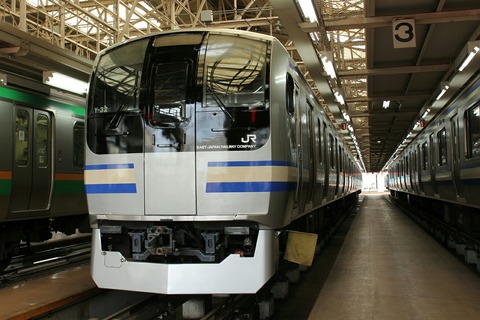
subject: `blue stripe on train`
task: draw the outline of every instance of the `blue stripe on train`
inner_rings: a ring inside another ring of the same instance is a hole
[[[284,161],[220,161],[216,162],[209,162],[208,165],[210,167],[231,167],[250,166],[248,167],[255,166],[278,166],[291,167],[295,166],[295,164],[290,162]]]
[[[135,193],[137,192],[135,183],[127,183],[123,184],[89,184],[85,185],[86,193],[89,194],[112,194],[131,193]]]
[[[296,182],[216,182],[214,183],[207,183],[206,188],[206,193],[238,192],[278,192],[295,190],[296,186]]]
[[[86,170],[98,170],[117,169],[132,169],[134,168],[134,164],[132,163],[128,163],[124,164],[105,164],[91,165],[87,165],[83,168]]]

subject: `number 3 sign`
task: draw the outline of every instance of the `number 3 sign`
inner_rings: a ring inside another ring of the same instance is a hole
[[[393,40],[394,48],[408,48],[416,46],[415,31],[415,24],[414,19],[395,19],[392,24],[393,34]]]

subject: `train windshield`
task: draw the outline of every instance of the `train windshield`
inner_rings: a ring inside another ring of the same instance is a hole
[[[270,46],[268,42],[250,38],[234,37],[227,35],[210,34],[205,49],[204,63],[199,66],[199,78],[203,79],[202,109],[197,110],[196,149],[204,151],[238,151],[257,150],[267,143],[270,131],[269,100],[269,64]],[[202,125],[198,125],[199,121]]]
[[[143,126],[139,104],[139,90],[142,70],[144,62],[148,38],[115,48],[107,52],[100,57],[91,80],[87,118],[87,143],[93,151],[99,154],[132,153],[142,152]]]
[[[146,51],[148,40],[143,40],[131,44],[127,46],[122,46],[103,55],[98,62],[94,79],[92,79],[92,88],[93,92],[92,99],[89,111],[89,115],[103,113],[112,113],[134,111],[138,110],[137,88],[139,87],[140,78]]]
[[[266,99],[267,52],[267,46],[266,42],[248,40],[250,39],[236,38],[233,42],[231,37],[219,35],[211,35],[208,41],[208,46],[206,54],[205,69],[205,90],[204,94],[205,100],[204,107],[235,108],[263,109],[267,108]]]

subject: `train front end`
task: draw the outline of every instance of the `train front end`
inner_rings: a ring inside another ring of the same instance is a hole
[[[283,212],[295,183],[288,157],[273,158],[270,138],[269,59],[271,44],[267,37],[251,38],[242,33],[196,31],[172,32],[143,38],[113,47],[99,56],[91,79],[86,124],[87,139],[85,181],[93,234],[92,249],[92,276],[99,287],[126,290],[173,294],[220,293],[254,293],[274,274],[278,259],[275,226],[285,222],[270,218],[273,202]]]

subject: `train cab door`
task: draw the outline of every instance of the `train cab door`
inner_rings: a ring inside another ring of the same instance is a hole
[[[196,215],[196,208],[195,152],[193,152],[195,140],[194,84],[195,72],[196,50],[189,50],[185,47],[180,50],[175,50],[170,47],[160,49],[151,56],[151,60],[149,94],[151,98],[149,102],[145,127],[145,215]]]
[[[14,212],[29,211],[43,211],[49,209],[52,189],[52,142],[51,115],[47,112],[24,107],[16,107],[14,117],[14,154],[12,176],[12,188],[10,206],[10,211]]]

